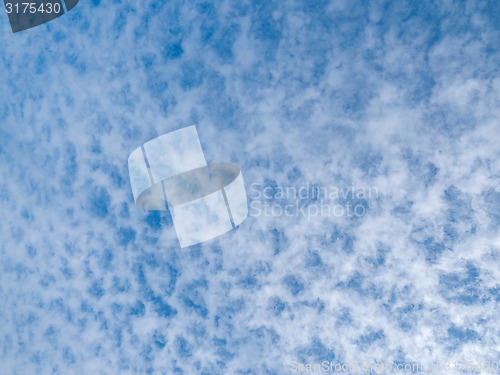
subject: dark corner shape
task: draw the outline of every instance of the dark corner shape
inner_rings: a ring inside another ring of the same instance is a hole
[[[79,0],[4,0],[5,7],[13,33],[21,31],[41,25],[61,16],[66,12],[71,10],[78,4]]]

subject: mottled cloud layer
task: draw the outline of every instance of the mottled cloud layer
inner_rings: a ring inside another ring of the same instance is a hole
[[[292,360],[300,363],[364,361],[401,363],[437,361],[493,361],[499,356],[500,246],[500,150],[499,8],[495,2],[405,1],[358,3],[349,1],[173,2],[83,1],[69,13],[49,23],[21,33],[0,33],[0,208],[4,219],[0,223],[0,360],[5,374],[287,374]],[[313,196],[280,198],[275,192],[288,187],[335,188],[346,190],[376,188],[370,197],[347,194],[327,203],[364,207],[364,215],[253,215],[235,231],[200,245],[180,250],[169,213],[147,212],[135,207],[126,169],[129,152],[154,137],[196,123],[207,162],[230,161],[241,167],[251,202],[258,200],[249,187],[268,188],[259,201],[273,207],[320,207],[323,200]],[[0,15],[0,26],[8,26],[6,15]]]

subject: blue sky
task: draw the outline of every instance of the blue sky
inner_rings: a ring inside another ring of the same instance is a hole
[[[0,15],[0,210],[0,361],[3,374],[289,374],[291,363],[346,362],[396,363],[499,360],[500,246],[500,77],[500,7],[496,1],[461,2],[457,1],[254,1],[186,2],[82,0],[70,13],[41,26],[12,35],[6,14]],[[341,206],[363,206],[363,215],[251,215],[238,228],[214,240],[181,250],[168,212],[143,211],[134,205],[127,167],[129,153],[152,138],[195,123],[208,162],[232,162],[241,167],[250,203],[267,204],[278,212],[288,204],[312,208],[321,203],[314,197],[275,196],[279,188],[376,189],[371,197],[348,196],[331,199]]]

